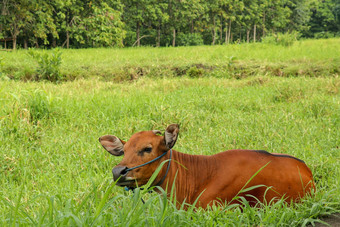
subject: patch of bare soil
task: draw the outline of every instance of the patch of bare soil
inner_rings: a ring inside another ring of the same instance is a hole
[[[327,225],[320,223],[315,223],[315,227],[324,227],[329,226],[336,227],[340,227],[340,213],[335,213],[337,214],[333,214],[327,217],[324,217],[320,219],[328,224],[329,225]],[[310,227],[313,225],[308,225],[308,227]]]

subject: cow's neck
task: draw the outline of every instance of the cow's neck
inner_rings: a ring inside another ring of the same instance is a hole
[[[173,150],[171,163],[169,172],[167,176],[165,181],[162,183],[161,187],[168,192],[171,192],[172,184],[175,183],[176,194],[176,198],[178,202],[182,203],[184,200],[188,203],[192,204],[201,193],[200,189],[202,185],[209,181],[215,174],[216,168],[216,163],[214,157],[210,156],[198,155],[192,155],[186,154],[179,152]],[[161,177],[166,171],[166,165],[164,165],[163,169],[159,175]],[[169,154],[165,157],[168,159]]]

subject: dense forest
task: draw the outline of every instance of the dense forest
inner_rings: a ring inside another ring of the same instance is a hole
[[[125,46],[157,46],[206,45],[225,44],[240,42],[256,42],[267,36],[274,36],[281,33],[289,33],[299,37],[314,38],[323,38],[340,36],[340,0],[184,0],[49,0],[0,0],[0,48],[4,46],[4,41],[7,40],[7,47],[17,48],[40,47],[48,48],[53,47],[75,48]]]

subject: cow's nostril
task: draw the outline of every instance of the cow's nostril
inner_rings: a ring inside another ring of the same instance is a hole
[[[124,175],[128,173],[127,169],[129,169],[127,167],[121,171],[121,175]]]
[[[129,169],[125,166],[119,166],[114,168],[113,167],[112,173],[115,181],[116,180],[119,178],[122,179],[126,175],[128,171],[126,170]]]

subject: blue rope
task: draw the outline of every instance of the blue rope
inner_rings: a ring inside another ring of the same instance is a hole
[[[143,164],[130,168],[129,168],[124,171],[128,172],[134,169],[142,167],[158,160],[167,154],[167,152],[164,152],[163,154],[152,160]]]
[[[162,179],[156,184],[156,186],[160,186],[164,181],[169,171],[171,162],[172,158],[171,160],[172,156],[172,150],[170,150],[170,154],[169,161],[166,172]]]

